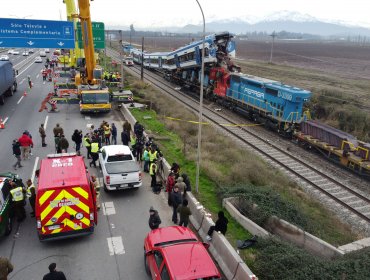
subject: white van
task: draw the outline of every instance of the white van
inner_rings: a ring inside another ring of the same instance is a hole
[[[129,147],[124,145],[109,145],[101,148],[99,155],[99,165],[102,170],[103,175],[104,189],[106,191],[124,189],[134,188],[138,188],[142,186],[142,177],[141,170],[131,151]]]
[[[46,55],[45,51],[40,51],[40,57],[46,57]]]

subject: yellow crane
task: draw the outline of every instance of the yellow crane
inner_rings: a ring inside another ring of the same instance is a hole
[[[62,2],[66,4],[67,20],[69,21],[73,21],[74,23],[74,31],[75,29],[76,31],[77,27],[78,18],[76,17],[77,13],[75,2],[75,0],[62,0],[64,1]],[[75,67],[77,66],[77,62],[78,60],[83,58],[84,56],[83,50],[79,48],[77,38],[75,41],[75,48],[70,50],[69,65],[71,67]]]

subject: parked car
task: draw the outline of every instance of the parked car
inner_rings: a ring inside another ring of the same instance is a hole
[[[50,51],[47,47],[44,51],[46,52],[44,53],[50,53]]]
[[[200,242],[195,234],[188,227],[175,226],[171,226],[153,230],[148,233],[144,241],[144,263],[147,274],[154,280],[167,279],[173,280],[177,279],[186,280],[203,279],[212,280],[221,279],[221,275],[209,254],[207,250],[208,244]]]
[[[13,54],[14,49],[13,51],[12,49],[8,50],[7,54],[8,53],[9,54]]]
[[[34,62],[37,63],[42,63],[43,61],[41,57],[39,56],[36,57]]]
[[[46,55],[45,51],[40,51],[40,57],[46,57]]]
[[[109,145],[101,148],[101,153],[99,153],[99,165],[102,170],[103,175],[104,189],[106,191],[124,189],[133,188],[137,188],[142,186],[142,175],[138,164],[129,147],[124,145]]]
[[[19,51],[15,51],[15,50],[11,53],[14,55],[19,55],[21,53]]]
[[[28,56],[29,54],[29,52],[27,51],[25,51],[21,54],[24,56]]]
[[[34,50],[33,49],[29,49],[28,51],[30,54],[34,53]]]
[[[0,58],[1,61],[8,61],[9,60],[9,56],[7,55],[1,55]]]

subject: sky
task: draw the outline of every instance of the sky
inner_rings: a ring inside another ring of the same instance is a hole
[[[206,22],[219,19],[244,18],[254,22],[284,10],[302,13],[329,22],[339,22],[366,27],[370,28],[370,0],[260,0],[199,0],[205,14]],[[196,0],[136,0],[132,1],[118,0],[94,0],[91,4],[91,15],[93,21],[103,21],[107,27],[120,26],[124,27],[133,24],[135,28],[177,26],[183,26],[187,24],[202,24],[202,17]],[[66,20],[66,10],[62,0],[0,0],[9,3],[1,6],[0,17],[11,18],[22,18],[52,20]]]

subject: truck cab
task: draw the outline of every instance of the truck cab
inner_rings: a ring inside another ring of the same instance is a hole
[[[103,174],[104,188],[105,191],[117,190],[121,189],[138,188],[142,186],[142,176],[140,168],[131,151],[129,147],[124,145],[111,145],[107,146],[104,146],[99,154],[99,164]]]

